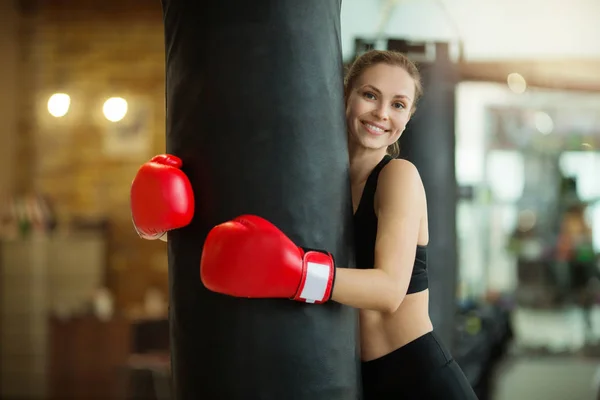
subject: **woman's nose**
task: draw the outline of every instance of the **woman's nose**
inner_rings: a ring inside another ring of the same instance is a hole
[[[373,111],[374,116],[375,116],[379,119],[383,120],[387,120],[388,118],[387,110],[382,106],[377,106]]]

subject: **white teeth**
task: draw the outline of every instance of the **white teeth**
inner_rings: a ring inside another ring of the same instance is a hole
[[[380,132],[384,132],[384,130],[376,126],[366,123],[365,124],[369,129]]]

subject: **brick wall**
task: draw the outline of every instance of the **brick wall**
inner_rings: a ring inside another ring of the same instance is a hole
[[[24,9],[21,31],[19,140],[16,147],[19,160],[16,176],[20,190],[46,193],[53,201],[60,224],[77,218],[106,219],[109,223],[109,259],[107,282],[116,295],[119,305],[128,307],[142,300],[144,292],[151,285],[167,291],[167,270],[166,245],[162,242],[148,242],[140,240],[132,229],[129,208],[129,190],[131,181],[139,165],[154,154],[164,151],[164,46],[161,8],[158,1],[137,0],[119,1],[62,0],[49,2],[40,2]],[[129,100],[130,114],[141,104],[145,105],[145,117],[140,117],[144,125],[143,134],[147,146],[140,151],[124,152],[116,155],[105,151],[106,139],[114,125],[102,117],[102,103],[111,96],[120,96]],[[65,117],[56,119],[48,114],[46,107],[48,97],[55,92],[65,92],[71,95],[71,110]]]

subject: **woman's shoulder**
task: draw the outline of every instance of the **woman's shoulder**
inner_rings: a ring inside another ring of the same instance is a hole
[[[424,186],[417,168],[414,164],[407,160],[401,159],[393,159],[383,168],[379,176],[376,193],[378,207],[393,205],[396,207],[400,203],[405,204],[409,204],[413,207],[417,207],[426,206],[426,198]]]
[[[416,186],[422,186],[422,181],[417,167],[410,161],[403,159],[391,159],[388,163],[381,171],[378,184],[409,187]]]

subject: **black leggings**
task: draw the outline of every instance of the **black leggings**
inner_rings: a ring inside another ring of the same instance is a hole
[[[364,400],[478,400],[464,373],[434,332],[429,332],[395,351],[380,358],[362,363],[362,377]]]

